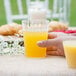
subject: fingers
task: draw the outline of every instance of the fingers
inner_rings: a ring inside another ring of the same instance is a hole
[[[53,33],[48,33],[48,39],[52,39],[57,37],[57,35]]]
[[[54,51],[47,51],[47,55],[59,56],[65,56],[64,53],[64,51],[58,50]]]
[[[40,41],[37,42],[37,45],[41,47],[47,47],[52,46],[56,46],[58,42],[58,40],[59,39],[56,38],[52,39]]]
[[[58,51],[47,51],[47,55],[59,56],[57,55],[59,55]]]
[[[49,46],[48,48],[47,46],[47,51],[56,51],[57,49],[57,47],[55,46]]]

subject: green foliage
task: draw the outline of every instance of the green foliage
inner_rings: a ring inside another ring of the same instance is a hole
[[[71,26],[75,26],[76,24],[76,16],[75,18],[76,10],[76,6],[75,2],[76,4],[76,0],[71,0],[71,10],[70,23]],[[6,18],[4,6],[4,2],[3,1],[5,0],[0,0],[0,25],[6,24],[7,22],[6,23]],[[12,14],[18,14],[18,10],[17,3],[16,1],[18,0],[11,0],[11,4]],[[23,10],[24,13],[27,13],[26,1],[24,0],[22,0]],[[49,0],[49,8],[52,9],[53,0]],[[14,22],[21,23],[20,19],[19,21],[16,21]]]

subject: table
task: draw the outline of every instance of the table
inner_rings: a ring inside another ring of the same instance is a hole
[[[21,55],[18,56],[0,56],[0,76],[76,76],[76,69],[72,69],[68,68],[65,57],[56,56],[52,56],[44,58],[39,59],[41,58],[26,58],[25,56]],[[72,29],[76,29],[76,28],[70,28]]]
[[[72,69],[68,68],[66,61],[67,60],[63,57],[57,56],[52,56],[44,58],[26,58],[25,56],[21,55],[17,56],[0,56],[0,76],[76,76],[76,69]]]

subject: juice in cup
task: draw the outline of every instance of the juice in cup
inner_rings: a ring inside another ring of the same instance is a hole
[[[25,55],[28,57],[45,57],[46,55],[46,48],[42,48],[37,45],[37,41],[43,40],[47,40],[47,32],[24,32],[24,45],[26,48]]]
[[[38,24],[39,23],[41,22],[38,22],[37,23],[37,25],[35,21],[35,26],[33,21],[32,23],[33,23],[33,27],[30,23],[30,26],[28,26],[29,23],[26,24],[26,26],[25,24],[23,28],[25,28],[24,31],[23,36],[24,40],[25,54],[26,57],[35,57],[33,58],[37,57],[36,58],[40,57],[38,58],[42,57],[46,57],[46,48],[39,47],[37,44],[37,42],[43,40],[47,40],[48,36],[48,31],[47,27],[48,27],[46,24],[47,23],[41,23],[41,24],[45,24],[43,25],[41,27],[40,23],[39,26]]]
[[[76,40],[67,40],[69,41],[65,41],[63,42],[64,50],[65,54],[68,65],[70,68],[76,68]]]

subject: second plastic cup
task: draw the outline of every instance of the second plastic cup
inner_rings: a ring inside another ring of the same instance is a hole
[[[67,62],[69,68],[76,68],[76,40],[68,40],[63,42],[64,50]]]

